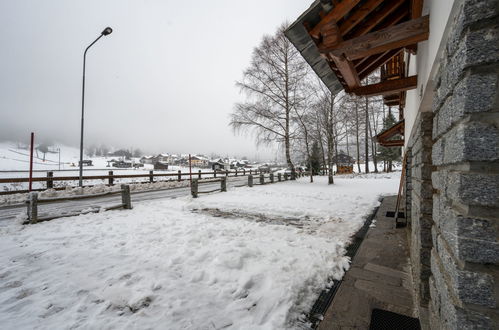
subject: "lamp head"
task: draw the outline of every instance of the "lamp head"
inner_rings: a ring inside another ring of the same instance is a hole
[[[105,36],[106,36],[112,33],[112,31],[113,31],[111,27],[107,27],[100,33]]]

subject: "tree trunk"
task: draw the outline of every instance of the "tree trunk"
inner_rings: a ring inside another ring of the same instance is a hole
[[[376,151],[377,153],[376,143],[373,139],[373,134],[371,125],[371,121],[369,124],[369,129],[371,145],[372,157],[374,165],[374,172],[377,173],[378,173],[377,162],[377,158]],[[373,122],[374,124],[374,119]]]
[[[357,162],[358,172],[361,173],[360,160],[360,150],[359,131],[359,120],[358,105],[356,101],[355,103],[355,110],[356,128],[356,146],[357,158]]]
[[[347,156],[350,156],[349,149],[349,143],[348,134],[348,130],[349,129],[345,128],[346,134],[345,133],[346,138],[346,142]]]
[[[332,94],[331,93],[330,100],[328,117],[327,132],[327,138],[328,160],[328,165],[329,169],[328,178],[328,184],[334,184],[333,155],[333,145],[334,141],[333,140],[333,127],[332,129],[333,123],[334,101],[334,95]]]
[[[369,139],[368,133],[369,127],[368,105],[368,99],[366,96],[365,101],[365,149],[365,172],[369,174],[369,143],[368,139]]]
[[[326,156],[324,147],[323,138],[322,136],[320,127],[317,127],[317,129],[320,145],[322,154],[322,158],[323,164],[322,163],[323,174],[326,168]]]
[[[288,58],[289,57],[285,56],[285,109],[286,113],[285,126],[285,153],[286,159],[288,166],[291,170],[291,178],[293,181],[296,177],[295,168],[292,162],[290,152],[290,137],[289,133],[290,129],[290,116],[289,93],[289,81],[288,62]]]

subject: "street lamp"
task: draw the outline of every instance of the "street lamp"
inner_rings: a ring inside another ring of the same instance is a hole
[[[83,73],[82,96],[82,101],[81,124],[81,128],[80,147],[80,151],[79,174],[79,186],[83,188],[83,181],[82,183],[83,177],[83,143],[84,121],[84,107],[85,85],[85,76],[86,56],[87,52],[91,46],[95,44],[102,36],[106,36],[112,33],[112,28],[106,27],[101,33],[99,37],[97,38],[85,49],[83,59]]]

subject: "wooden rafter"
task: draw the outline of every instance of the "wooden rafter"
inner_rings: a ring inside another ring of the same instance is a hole
[[[343,56],[331,56],[327,58],[334,62],[335,66],[339,72],[348,88],[350,89],[354,89],[360,86],[360,80],[354,66],[352,62],[347,59]],[[333,20],[324,25],[321,30],[321,34],[323,39],[323,44],[333,47],[343,41],[338,25]]]
[[[411,18],[414,19],[420,17],[421,17],[422,13],[423,5],[423,0],[411,0]]]
[[[397,135],[404,136],[404,129],[405,123],[403,119],[395,124],[391,127],[381,132],[373,138],[381,145],[386,147],[395,146],[404,146],[404,139],[389,140]]]
[[[400,48],[398,49],[390,50],[382,54],[375,59],[375,60],[367,62],[366,65],[360,66],[356,69],[359,74],[359,79],[363,80],[366,77],[378,68],[383,65],[387,62],[394,56],[395,56],[403,50],[404,49]]]
[[[350,16],[344,20],[340,27],[340,31],[343,36],[349,32],[352,29],[361,21],[375,9],[384,1],[382,0],[369,0],[361,6]]]
[[[401,6],[403,7],[400,7],[386,18],[385,20],[378,25],[376,27],[377,30],[383,29],[394,25],[397,24],[405,18],[409,18],[409,11],[406,6]]]
[[[423,0],[411,0],[411,18],[414,19],[421,17],[422,13],[423,5]],[[407,47],[410,53],[412,54],[416,54],[417,50],[417,44],[415,44],[408,47]]]
[[[347,59],[352,60],[384,52],[393,49],[408,46],[428,39],[429,31],[429,16],[425,16],[420,18],[406,22],[393,26],[352,39],[343,42],[335,46],[330,47],[319,46],[319,51],[324,54],[330,54],[338,57],[344,55]]]
[[[361,1],[359,0],[347,0],[336,4],[330,12],[323,17],[320,22],[309,31],[309,34],[316,39],[320,38],[321,31],[323,26],[332,21],[336,22],[335,23],[341,19]]]
[[[380,23],[393,12],[403,4],[407,0],[393,0],[389,1],[384,1],[388,3],[384,4],[386,8],[378,11],[369,17],[367,21],[362,24],[361,26],[357,27],[351,36],[351,38],[355,38],[363,35],[370,32]]]
[[[381,145],[387,147],[400,147],[404,146],[404,140],[398,139],[400,140],[391,140],[383,142],[379,142],[380,144]]]
[[[360,80],[358,75],[352,62],[343,57],[339,57],[333,56],[333,60],[336,66],[340,72],[345,82],[349,89],[354,89],[360,87]]]
[[[380,83],[363,86],[356,89],[352,90],[352,92],[359,96],[369,96],[386,95],[417,88],[417,76],[412,76],[410,77],[393,80],[387,80]]]

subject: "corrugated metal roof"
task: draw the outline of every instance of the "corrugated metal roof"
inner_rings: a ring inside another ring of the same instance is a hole
[[[305,28],[303,23],[308,22],[312,27],[320,21],[320,12],[331,8],[331,6],[322,4],[320,0],[315,0],[307,10],[284,32],[286,36],[296,48],[332,93],[336,93],[342,90],[343,88],[341,84],[325,59],[319,53],[315,44]]]

